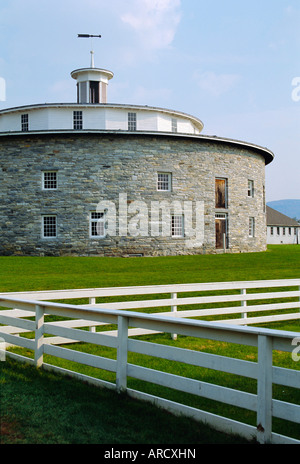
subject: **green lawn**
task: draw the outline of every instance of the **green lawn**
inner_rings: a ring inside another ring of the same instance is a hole
[[[268,251],[264,253],[205,255],[147,258],[138,257],[130,258],[70,257],[0,257],[0,292],[15,291],[100,287],[119,286],[164,284],[242,280],[252,280],[300,278],[300,246],[295,245],[289,246],[279,245],[281,246],[269,246]]]
[[[41,371],[24,364],[9,360],[0,364],[0,423],[1,427],[0,444],[108,444],[112,445],[125,444],[160,444],[172,445],[175,447],[188,444],[233,444],[246,443],[244,440],[213,431],[208,427],[185,418],[177,418],[165,412],[146,403],[141,403],[122,395],[118,395],[113,392],[90,386],[82,382]],[[98,449],[98,458],[103,457]]]
[[[55,376],[48,373],[8,361],[0,364],[0,413],[4,427],[0,442],[5,443],[192,443],[237,443],[243,441],[218,434],[201,425],[185,419],[177,419],[144,403],[134,402],[123,396]],[[266,253],[187,256],[156,258],[103,258],[45,257],[41,258],[25,257],[0,257],[0,292],[13,291],[161,284],[241,280],[259,280],[300,278],[300,246],[270,246]],[[228,375],[189,366],[176,365],[153,358],[131,354],[129,361],[156,369],[161,369],[166,371],[255,393],[256,383]],[[189,337],[179,337],[175,343],[168,335],[144,336],[149,341],[168,344],[251,360],[256,360],[256,349],[205,341],[202,347]],[[128,379],[128,386],[220,414],[220,405],[168,389],[141,382],[135,379]],[[54,362],[66,368],[75,368],[88,375],[92,375],[114,382],[114,374],[107,372],[96,372],[87,367],[72,366],[68,361],[49,360],[45,355],[45,362]],[[274,387],[275,398],[300,403],[299,390]],[[226,408],[227,416],[255,425],[255,415],[243,410]],[[300,426],[274,421],[278,433],[289,433],[293,436],[300,437]],[[101,356],[114,357],[112,350],[75,344],[71,349],[88,350]],[[274,357],[275,364],[296,369],[300,368],[296,363],[291,364],[291,356],[278,352]],[[277,329],[300,331],[299,321],[272,324]]]

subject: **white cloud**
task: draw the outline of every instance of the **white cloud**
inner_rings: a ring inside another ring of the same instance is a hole
[[[240,80],[240,76],[236,74],[217,74],[213,72],[209,71],[200,74],[195,72],[195,78],[197,82],[200,89],[208,93],[214,97],[218,97],[223,94],[227,92]]]
[[[286,14],[289,15],[293,15],[295,11],[294,7],[290,5],[288,5],[285,9]]]
[[[122,21],[132,27],[145,47],[149,49],[159,49],[167,47],[171,44],[175,36],[176,30],[181,18],[180,12],[181,0],[133,0],[129,3],[128,11],[121,16]]]

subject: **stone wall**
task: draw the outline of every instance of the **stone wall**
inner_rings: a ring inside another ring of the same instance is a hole
[[[29,134],[2,137],[0,141],[0,226],[1,230],[0,255],[82,255],[117,256],[140,255],[149,256],[222,252],[216,248],[215,213],[228,214],[227,252],[241,252],[262,251],[266,249],[266,223],[264,199],[264,186],[265,160],[260,152],[246,146],[199,138],[129,134],[51,134],[38,135]],[[185,225],[185,237],[163,236],[158,224],[169,220],[168,214],[157,220],[157,209],[162,206],[177,207],[175,214],[182,209]],[[106,210],[109,235],[104,238],[93,238],[90,234],[90,212]],[[227,178],[228,202],[226,210],[215,210],[215,177]],[[55,215],[57,219],[57,238],[42,238],[42,215]],[[42,176],[44,171],[57,171],[58,185],[57,190],[42,190]],[[173,186],[170,191],[157,191],[157,172],[171,173]],[[249,217],[255,220],[255,237],[249,237]],[[248,197],[248,179],[254,182],[254,198]],[[115,231],[111,227],[113,223],[111,213],[115,213],[116,220]],[[119,228],[121,219],[121,233]]]

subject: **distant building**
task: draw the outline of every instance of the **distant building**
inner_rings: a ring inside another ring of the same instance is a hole
[[[289,217],[267,206],[267,244],[300,244],[300,224],[296,220]]]

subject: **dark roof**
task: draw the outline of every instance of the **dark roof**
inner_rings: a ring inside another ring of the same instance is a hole
[[[300,225],[296,220],[289,217],[267,206],[266,208],[267,216],[267,225],[270,226],[291,226],[295,227],[296,226],[300,227]]]

